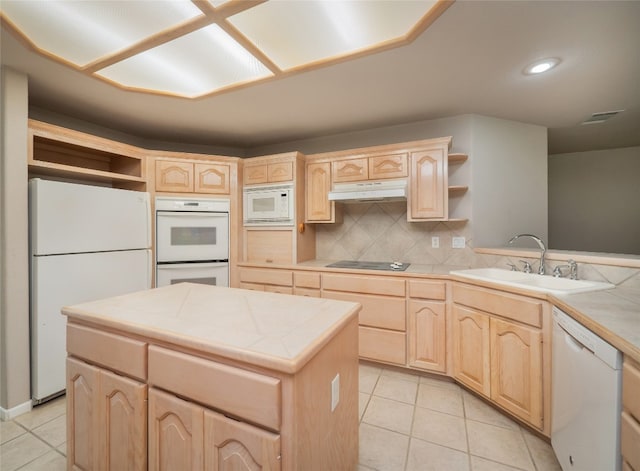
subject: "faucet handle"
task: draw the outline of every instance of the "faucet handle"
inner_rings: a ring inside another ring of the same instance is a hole
[[[507,263],[508,266],[511,267],[511,271],[518,271],[517,266],[515,264],[511,263]]]
[[[579,279],[578,278],[577,271],[578,269],[577,264],[573,259],[569,259],[567,262],[570,269],[570,279],[575,280]]]
[[[532,267],[530,263],[530,262],[523,260],[519,260],[524,264],[524,269],[522,270],[526,273],[532,273]]]

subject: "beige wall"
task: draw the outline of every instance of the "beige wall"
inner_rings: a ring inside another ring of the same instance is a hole
[[[549,156],[549,226],[551,247],[555,249],[632,254],[640,255],[640,146],[616,149],[553,155]]]
[[[0,326],[0,407],[5,411],[30,402],[29,357],[29,265],[28,244],[27,137],[28,83],[27,76],[4,67],[1,72],[1,99],[2,107],[0,120],[2,144],[0,150],[0,232],[1,236],[0,265]]]

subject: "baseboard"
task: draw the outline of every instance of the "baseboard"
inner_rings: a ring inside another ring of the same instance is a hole
[[[9,409],[5,409],[0,406],[0,420],[4,421],[11,420],[16,417],[30,411],[32,408],[32,403],[30,399],[29,401]]]

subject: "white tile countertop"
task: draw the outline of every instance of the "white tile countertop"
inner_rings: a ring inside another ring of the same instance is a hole
[[[212,354],[288,373],[296,373],[343,327],[358,314],[360,307],[358,303],[316,298],[312,298],[186,283],[173,285],[66,307],[61,311],[71,319],[131,333]]]

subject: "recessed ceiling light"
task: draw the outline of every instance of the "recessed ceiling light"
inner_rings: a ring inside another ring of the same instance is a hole
[[[526,67],[523,72],[527,75],[534,75],[546,72],[557,66],[561,61],[559,58],[547,58],[535,62],[531,64]]]

